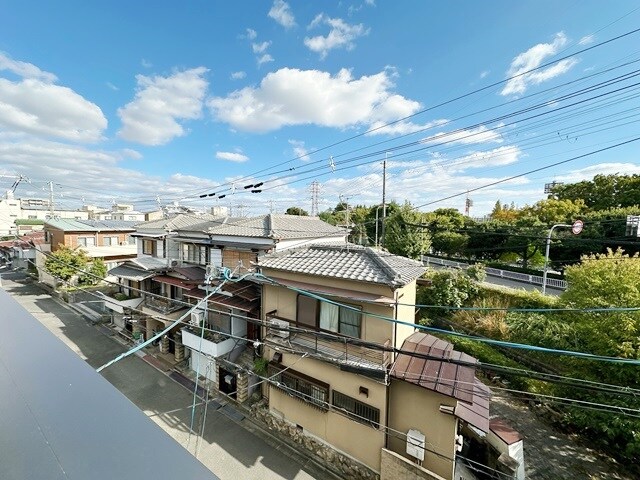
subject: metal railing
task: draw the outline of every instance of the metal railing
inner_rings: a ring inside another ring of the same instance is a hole
[[[486,270],[487,275],[536,285],[543,285],[543,277],[540,276],[506,270],[487,267]],[[427,266],[430,264],[461,269],[466,269],[470,265],[466,263],[453,261],[434,257],[425,256],[423,258],[423,263]],[[567,282],[564,280],[551,278],[547,278],[546,283],[547,287],[563,290],[567,288]]]

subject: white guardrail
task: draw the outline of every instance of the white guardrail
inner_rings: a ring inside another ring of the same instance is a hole
[[[485,269],[488,276],[503,278],[525,283],[533,284],[542,286],[543,278],[539,276],[488,267]],[[462,269],[465,269],[470,265],[466,263],[453,261],[434,257],[425,256],[422,257],[424,265],[429,266],[429,264]],[[567,288],[567,282],[563,280],[551,278],[547,278],[546,283],[547,287],[564,290]]]

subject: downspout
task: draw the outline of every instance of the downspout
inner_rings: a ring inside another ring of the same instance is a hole
[[[388,443],[389,439],[389,431],[390,401],[390,389],[391,379],[388,377],[386,388],[385,426],[387,427],[385,430],[385,442],[384,440],[385,448],[388,449],[389,447]],[[393,316],[394,320],[397,320],[398,294],[397,289],[394,292],[394,314]],[[392,337],[392,349],[395,349],[396,344],[396,340],[397,322],[394,322],[393,332]],[[392,365],[395,360],[395,354],[393,352],[391,353]]]

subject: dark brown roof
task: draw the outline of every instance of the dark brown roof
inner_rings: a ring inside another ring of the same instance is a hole
[[[405,340],[402,346],[402,350],[408,352],[399,354],[391,370],[391,376],[439,393],[467,402],[472,404],[474,395],[471,388],[475,379],[475,367],[476,359],[461,352],[453,350],[453,345],[445,341],[421,332],[415,332]],[[463,362],[470,365],[461,365],[457,362]]]
[[[199,281],[204,282],[205,276],[205,270],[200,267],[194,266],[188,267],[173,267],[171,270],[183,276],[188,280]]]
[[[490,427],[489,416],[490,397],[491,393],[489,388],[483,384],[476,378],[473,385],[473,398],[472,403],[458,401],[454,414],[458,417],[484,432],[488,432]]]
[[[232,296],[226,295],[222,293],[216,293],[209,298],[209,302],[215,304],[237,309],[248,313],[253,312],[258,312],[260,304],[260,292],[257,286],[251,282],[247,281],[241,281],[239,282],[228,282],[223,286],[222,291],[231,294]],[[185,292],[185,296],[193,298],[202,299],[206,296],[206,291],[199,288],[193,288]]]
[[[489,425],[491,431],[499,438],[508,445],[515,443],[521,440],[522,436],[515,430],[511,427],[503,420],[499,418],[495,418],[490,420]]]
[[[198,282],[190,281],[186,280],[175,277],[164,275],[158,275],[154,277],[153,276],[152,280],[158,282],[176,286],[183,289],[191,289],[194,287],[194,283]]]

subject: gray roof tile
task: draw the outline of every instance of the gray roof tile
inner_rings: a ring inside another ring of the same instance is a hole
[[[56,229],[67,231],[81,231],[85,232],[108,231],[134,231],[138,222],[132,221],[106,220],[88,220],[66,219],[49,219],[45,221],[45,226],[50,226]]]
[[[383,284],[395,287],[406,285],[423,274],[426,269],[420,262],[388,253],[388,252],[352,244],[347,245],[319,245],[272,254],[260,258],[258,263],[260,267],[305,274]]]

